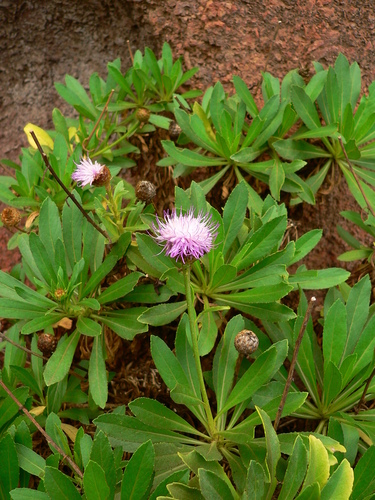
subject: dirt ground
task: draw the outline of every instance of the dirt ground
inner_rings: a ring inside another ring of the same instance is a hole
[[[265,1],[255,0],[83,0],[79,2],[64,0],[1,0],[0,5],[0,157],[17,160],[22,147],[28,147],[23,128],[28,121],[47,129],[52,126],[51,112],[56,106],[64,113],[72,111],[55,91],[54,82],[63,82],[65,73],[74,76],[87,88],[90,74],[97,72],[106,78],[106,63],[120,57],[124,69],[131,63],[126,41],[129,40],[132,51],[149,47],[159,56],[164,40],[169,43],[175,56],[183,56],[186,70],[197,65],[200,70],[189,86],[204,90],[220,79],[228,93],[233,92],[232,75],[240,75],[256,95],[256,99],[260,102],[261,98],[259,87],[261,71],[267,70],[281,79],[292,69],[299,68],[303,77],[308,78],[314,73],[312,62],[317,60],[326,66],[333,63],[339,53],[343,52],[350,62],[357,61],[362,71],[364,93],[375,76],[375,13],[373,0],[269,0]],[[327,193],[318,197],[316,207],[305,206],[290,213],[300,235],[311,229],[322,228],[325,233],[322,241],[308,259],[308,267],[322,268],[340,265],[336,257],[347,249],[336,233],[336,224],[344,222],[339,215],[339,211],[357,208],[346,188],[346,183],[327,185]],[[9,271],[20,255],[6,250],[9,233],[0,227],[0,269]],[[140,355],[135,344],[132,357]]]

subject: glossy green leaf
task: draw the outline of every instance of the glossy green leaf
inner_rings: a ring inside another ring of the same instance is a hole
[[[34,489],[26,488],[18,488],[16,489],[11,491],[10,494],[10,498],[13,500],[50,500],[51,497],[46,493]]]
[[[303,486],[305,488],[317,482],[321,489],[325,485],[329,477],[330,469],[328,455],[327,451],[322,442],[311,434],[309,436],[309,463],[305,479]]]
[[[320,120],[317,111],[313,102],[302,87],[297,86],[293,85],[291,89],[291,99],[295,109],[302,120],[309,129],[315,129],[320,127]]]
[[[155,452],[151,441],[147,441],[139,447],[130,460],[127,465],[123,477],[121,491],[121,500],[140,500],[148,498],[152,483],[154,471]]]
[[[80,337],[80,332],[77,330],[69,336],[67,336],[61,341],[59,343],[56,350],[49,359],[45,367],[44,374],[44,379],[47,386],[49,386],[63,379],[70,369],[75,351]]]
[[[288,500],[294,498],[300,487],[305,476],[307,465],[307,459],[308,457],[306,447],[305,447],[301,438],[297,437],[294,444],[293,451],[289,459],[288,464],[283,483],[279,496],[279,500]]]
[[[198,473],[199,475],[199,481],[202,494],[205,499],[208,500],[215,498],[220,498],[229,500],[233,498],[236,499],[237,497],[233,495],[229,487],[224,480],[219,477],[214,473],[210,471],[203,469],[199,469]]]
[[[78,330],[80,334],[92,337],[96,337],[100,335],[101,335],[102,329],[101,325],[99,323],[88,317],[83,316],[79,316],[78,318],[77,325],[77,330]]]
[[[132,340],[137,333],[142,333],[148,331],[148,325],[139,322],[138,317],[147,309],[144,307],[133,307],[135,308],[107,311],[99,316],[92,314],[91,317],[110,327],[111,329],[121,337],[128,340]]]
[[[373,465],[375,462],[375,445],[369,447],[359,460],[354,470],[354,482],[353,489],[352,498],[356,500],[363,500],[371,497],[369,496],[374,493],[375,489],[375,477],[373,471]]]
[[[103,350],[103,340],[101,336],[95,336],[90,357],[88,377],[89,375],[90,393],[94,401],[99,407],[104,409],[108,398],[108,385],[105,361]]]
[[[103,304],[111,302],[123,297],[133,290],[140,277],[144,275],[139,272],[133,272],[126,276],[110,286],[102,292],[98,299],[99,303]]]
[[[181,302],[177,302],[173,303],[161,304],[149,308],[139,316],[138,320],[142,323],[147,324],[154,326],[161,326],[167,324],[171,322],[177,318],[186,310],[187,306],[186,301]]]
[[[110,489],[106,481],[105,474],[101,466],[94,461],[90,460],[85,468],[83,480],[83,484],[85,495],[88,500],[106,500],[110,498]]]
[[[108,437],[101,431],[97,431],[92,445],[90,456],[90,460],[95,462],[101,467],[104,472],[106,479],[106,483],[108,484],[110,491],[108,499],[112,499],[114,497],[116,482],[116,471],[115,464],[114,453],[109,441]]]
[[[19,466],[16,448],[12,436],[7,432],[0,441],[0,455],[1,459],[0,476],[0,495],[2,499],[6,500],[10,498],[10,491],[18,486],[19,476]]]
[[[55,500],[79,500],[82,498],[73,484],[70,478],[64,474],[59,470],[53,467],[47,466],[45,469],[44,486],[49,496]]]
[[[352,491],[354,479],[354,475],[353,470],[350,466],[349,462],[345,458],[333,473],[324,487],[321,492],[321,500],[330,500],[334,498],[342,500],[349,500]]]
[[[46,466],[46,462],[44,458],[31,449],[24,445],[19,443],[15,443],[18,459],[19,467],[24,470],[36,476],[43,477],[44,475],[44,471]]]
[[[329,309],[326,315],[324,323],[323,345],[324,365],[325,369],[330,361],[336,366],[338,367],[343,353],[347,334],[347,321],[346,308],[342,301],[339,298]]]

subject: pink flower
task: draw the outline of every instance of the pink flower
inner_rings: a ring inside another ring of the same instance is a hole
[[[109,170],[105,165],[101,165],[96,161],[93,163],[90,158],[82,159],[78,165],[77,163],[77,169],[72,173],[72,179],[78,183],[81,188],[89,184],[91,185],[100,186],[104,185],[109,181],[111,176]]]
[[[194,209],[191,207],[187,214],[183,215],[181,212],[177,215],[175,208],[170,216],[169,211],[164,213],[164,220],[160,220],[157,216],[157,227],[154,223],[151,228],[155,234],[154,238],[158,244],[163,245],[166,255],[176,259],[180,258],[184,264],[186,259],[198,259],[210,251],[213,247],[214,241],[217,235],[218,223],[211,222],[211,215],[200,213],[194,218]]]

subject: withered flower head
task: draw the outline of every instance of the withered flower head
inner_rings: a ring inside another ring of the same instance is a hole
[[[136,111],[135,116],[138,121],[142,123],[146,123],[149,121],[150,115],[151,114],[149,110],[145,108],[138,108]]]
[[[16,209],[12,207],[6,207],[3,211],[1,215],[1,219],[4,225],[8,227],[12,227],[16,226],[20,223],[21,219],[21,217],[20,212]]]
[[[145,180],[142,180],[137,183],[135,190],[136,198],[142,201],[149,202],[156,194],[156,189],[154,185],[150,182]]]
[[[235,336],[234,345],[237,351],[244,356],[249,359],[251,354],[256,351],[259,345],[259,340],[255,333],[250,330],[244,329]]]

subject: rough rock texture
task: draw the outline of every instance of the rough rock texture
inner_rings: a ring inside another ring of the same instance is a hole
[[[52,125],[51,114],[54,106],[65,112],[68,108],[52,86],[55,81],[63,81],[66,73],[78,78],[87,88],[90,73],[96,71],[105,78],[107,62],[121,56],[124,68],[131,62],[126,41],[130,40],[132,51],[149,46],[158,54],[164,41],[169,42],[175,55],[183,55],[186,67],[200,66],[200,70],[192,85],[205,89],[220,79],[228,91],[232,91],[231,79],[233,74],[240,74],[260,100],[259,81],[260,71],[266,69],[281,79],[289,70],[299,67],[306,78],[313,73],[312,61],[317,60],[326,65],[333,62],[341,50],[351,61],[357,60],[362,70],[364,91],[374,77],[374,35],[375,17],[372,0],[270,0],[266,2],[258,0],[127,0],[83,0],[76,2],[65,0],[1,0],[0,5],[0,106],[0,158],[7,157],[16,160],[22,146],[28,145],[22,128],[28,121],[47,129]],[[334,233],[336,217],[327,217],[327,213],[336,215],[343,208],[342,202],[347,196],[341,186],[332,188],[330,197],[318,199],[318,210],[307,207],[302,223],[304,231],[314,227],[323,227],[327,236],[331,236],[334,249],[318,257],[324,266],[337,265],[336,257],[343,249]],[[0,230],[0,268],[9,269],[9,255],[5,252],[6,242],[5,229]]]

